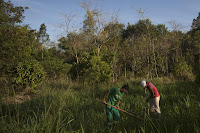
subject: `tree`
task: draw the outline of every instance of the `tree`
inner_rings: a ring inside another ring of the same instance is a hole
[[[10,2],[12,1],[4,2],[4,0],[0,0],[0,23],[1,27],[3,25],[14,25],[16,23],[21,23],[25,17],[24,15],[23,17],[23,14],[26,8],[27,10],[28,8],[29,7],[24,7],[18,6],[20,7],[14,7],[14,5]]]
[[[195,71],[197,74],[196,73],[197,77],[197,81],[200,81],[200,30],[197,30],[194,32],[193,41],[192,41],[194,46],[194,50],[193,53],[194,51],[195,61]]]
[[[99,56],[91,56],[87,61],[87,66],[86,64],[84,68],[83,68],[81,73],[82,73],[84,81],[87,80],[89,84],[90,83],[94,83],[97,84],[103,82],[109,82],[111,79],[111,74],[112,72],[110,67],[104,60],[103,62]],[[92,81],[94,82],[91,82]]]
[[[84,36],[83,36],[87,44],[87,46],[89,46],[92,51],[94,47],[96,47],[98,51],[98,56],[100,52],[100,50],[102,45],[100,41],[100,38],[103,28],[101,21],[102,17],[101,11],[95,7],[93,7],[93,3],[88,3],[84,1],[81,6],[85,11],[86,12],[85,17],[85,21],[84,19],[83,24],[82,31]]]
[[[79,80],[80,66],[79,68],[80,62],[80,57],[83,52],[85,48],[87,49],[85,46],[84,48],[84,43],[82,38],[82,34],[80,34],[73,32],[75,33],[69,33],[67,36],[67,38],[63,37],[59,39],[59,43],[58,44],[59,48],[62,48],[65,52],[65,54],[68,59],[67,63],[68,62],[69,62],[73,64],[72,69],[75,69],[76,73],[76,74],[74,73]]]
[[[16,68],[16,72],[14,76],[15,78],[14,77],[15,86],[18,87],[20,86],[24,88],[23,89],[26,87],[30,87],[32,88],[37,86],[37,84],[41,82],[45,79],[46,73],[43,67],[38,61],[34,59],[35,60],[24,60],[23,62],[19,62],[18,66]]]
[[[64,58],[59,58],[59,51],[55,49],[57,48],[55,47],[48,49],[44,57],[44,61],[42,62],[42,66],[43,65],[45,70],[46,70],[48,77],[51,78],[55,79],[63,77],[61,78],[63,78],[67,77],[69,72],[71,68],[71,65],[67,63],[66,63]]]
[[[192,72],[192,66],[187,64],[187,63],[184,58],[179,58],[178,62],[175,64],[174,69],[174,76],[178,78],[178,79],[187,80],[193,80],[194,78],[194,76]]]
[[[32,56],[34,52],[34,49],[37,43],[35,37],[35,32],[34,30],[30,30],[28,26],[20,26],[16,24],[22,22],[24,18],[23,14],[25,10],[29,8],[25,7],[14,7],[14,6],[10,1],[6,2],[3,1],[5,0],[0,0],[0,7],[1,5],[0,12],[0,62],[0,77],[2,77],[6,80],[7,80],[9,87],[13,82],[13,78],[17,71],[16,68],[18,64],[24,60],[30,59],[34,58]]]
[[[103,38],[101,42],[102,43],[101,45],[105,47],[102,47],[102,52],[101,54],[102,60],[106,61],[112,69],[112,77],[113,83],[119,77],[118,72],[120,68],[117,64],[120,54],[119,46],[122,40],[122,33],[124,26],[123,24],[118,23],[118,21],[113,21],[109,23],[108,23],[104,29],[103,33],[104,32],[106,33],[106,37]]]
[[[192,26],[191,25],[192,30],[194,30],[200,27],[200,11],[199,14],[197,18],[195,19],[193,19]]]
[[[147,79],[155,75],[158,76],[157,64],[155,47],[156,43],[156,36],[157,30],[155,25],[153,25],[149,19],[141,19],[143,20],[139,20],[135,25],[131,25],[129,24],[125,30],[123,32],[123,43],[125,53],[124,55],[126,63],[125,66],[130,67],[126,69],[128,69],[134,72],[132,73],[135,75],[147,76]],[[129,59],[129,63],[128,61]]]
[[[44,23],[40,25],[40,28],[38,32],[37,33],[37,39],[39,43],[39,49],[43,50],[42,51],[42,57],[41,55],[42,61],[44,57],[43,53],[44,45],[48,43],[49,43],[50,39],[49,40],[49,35],[47,33],[46,26]]]
[[[33,31],[29,31],[26,27],[18,26],[14,26],[15,23],[20,23],[22,22],[24,18],[23,14],[25,9],[27,9],[27,7],[14,7],[14,6],[10,1],[6,2],[3,1],[5,0],[0,0],[0,8],[1,6],[0,13],[0,48],[1,46],[0,53],[1,55],[0,60],[1,64],[0,66],[0,70],[1,76],[11,73],[16,64],[15,63],[28,55],[27,53],[30,53],[30,45],[32,40],[35,40],[30,36],[34,34]]]
[[[0,27],[0,48],[1,46],[0,53],[1,54],[0,61],[0,67],[1,71],[0,72],[2,77],[4,75],[11,76],[14,72],[16,65],[23,60],[31,58],[33,58],[32,55],[34,51],[34,48],[36,44],[36,41],[34,37],[35,35],[34,31],[31,31],[26,28],[27,27],[17,26],[13,27],[11,26],[7,26],[5,30],[5,27]]]

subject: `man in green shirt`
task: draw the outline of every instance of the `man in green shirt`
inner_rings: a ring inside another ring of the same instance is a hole
[[[124,94],[124,93],[128,92],[129,88],[129,86],[127,85],[123,85],[121,88],[115,87],[105,91],[104,93],[103,102],[106,103],[107,103],[116,107],[117,108],[112,107],[108,105],[106,105],[106,113],[108,125],[112,125],[113,121],[115,122],[113,123],[117,123],[120,119],[120,117],[119,110],[116,109],[119,109],[120,99],[122,99],[122,98]],[[105,100],[107,95],[108,94],[109,94],[107,100]]]

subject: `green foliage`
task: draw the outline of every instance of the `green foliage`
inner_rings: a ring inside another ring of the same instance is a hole
[[[50,77],[65,76],[69,73],[71,77],[75,80],[83,79],[92,80],[95,82],[102,82],[109,81],[112,75],[113,80],[121,77],[127,78],[127,74],[136,78],[142,76],[146,76],[149,78],[164,76],[173,74],[179,79],[193,79],[196,75],[196,79],[200,79],[200,34],[196,19],[194,21],[192,25],[193,29],[187,33],[183,33],[180,31],[168,31],[164,24],[153,25],[150,19],[143,19],[134,24],[130,24],[126,27],[114,19],[106,24],[101,22],[103,15],[101,11],[87,4],[87,2],[82,5],[85,11],[85,18],[83,22],[83,27],[79,29],[70,29],[66,37],[59,38],[57,46],[53,49],[49,49],[44,47],[49,41],[49,37],[45,24],[41,24],[38,32],[32,30],[27,26],[17,26],[16,24],[22,22],[24,18],[23,14],[26,8],[27,7],[16,7],[9,1],[0,0],[1,9],[0,10],[0,68],[0,77],[6,78],[6,82],[13,77],[14,71],[17,65],[24,60],[36,58],[42,64]],[[93,52],[94,48],[98,52]]]
[[[55,133],[74,132],[97,133],[116,133],[120,132],[137,133],[155,133],[164,132],[173,133],[177,132],[186,133],[198,133],[200,129],[200,124],[199,117],[197,117],[200,113],[199,107],[200,107],[199,97],[200,93],[200,89],[194,82],[185,82],[167,83],[163,84],[160,80],[153,84],[155,84],[161,96],[160,106],[162,114],[161,120],[158,119],[152,112],[149,117],[147,114],[147,105],[145,100],[148,96],[144,96],[144,91],[138,81],[129,81],[130,88],[134,88],[125,94],[120,104],[120,108],[135,115],[132,116],[120,111],[120,120],[118,124],[110,128],[107,126],[105,105],[95,100],[96,98],[103,99],[103,93],[106,89],[111,87],[108,84],[102,87],[97,89],[97,86],[85,86],[79,83],[75,87],[73,83],[69,86],[64,80],[61,85],[59,80],[56,86],[51,84],[56,84],[49,81],[42,85],[44,90],[37,92],[39,96],[35,97],[29,101],[22,104],[4,105],[0,105],[0,132],[14,132],[18,133],[27,132],[51,132]],[[125,83],[113,83],[113,86],[120,86]],[[75,89],[79,86],[79,90]]]
[[[26,87],[27,86],[34,87],[39,83],[43,81],[45,79],[46,73],[43,67],[38,61],[34,60],[26,60],[24,61],[19,63],[16,69],[16,74],[14,80],[15,85],[18,86],[22,86]]]
[[[184,58],[179,58],[179,60],[177,64],[175,64],[174,71],[174,75],[179,79],[190,80],[194,80],[194,76],[192,72],[192,66],[187,64],[187,63]]]
[[[68,76],[68,73],[71,68],[71,64],[68,64],[64,59],[59,58],[65,54],[63,53],[62,53],[55,48],[57,47],[51,47],[53,48],[45,49],[44,48],[43,53],[42,51],[38,51],[34,56],[43,66],[46,72],[47,72],[48,78],[59,78]],[[42,52],[43,54],[44,57],[42,61],[41,56]]]
[[[1,57],[0,58],[0,70],[1,68],[0,74],[2,77],[9,76],[7,77],[12,76],[14,68],[17,66],[18,62],[21,62],[22,60],[30,58],[31,55],[34,49],[35,41],[35,34],[33,30],[29,30],[27,26],[18,26],[14,24],[18,23],[22,22],[24,18],[23,14],[25,10],[29,8],[25,7],[15,7],[10,1],[6,2],[3,1],[5,0],[0,0],[0,8],[1,6],[0,13],[0,48],[1,46],[0,53]]]
[[[200,13],[199,11],[198,17],[195,19],[193,19],[192,26],[191,25],[192,30],[194,30],[200,28],[199,24],[200,18]]]
[[[1,46],[0,53],[1,57],[0,58],[0,69],[1,69],[0,73],[2,76],[7,75],[12,75],[13,73],[14,68],[17,66],[18,62],[20,62],[31,57],[34,50],[34,46],[36,45],[35,35],[34,31],[29,30],[27,27],[17,26],[0,26],[0,48]]]
[[[48,36],[47,31],[46,27],[47,27],[44,23],[40,25],[40,28],[36,35],[37,39],[38,40],[40,45],[45,45],[46,44],[50,41],[49,38],[49,34]]]
[[[109,65],[104,61],[103,62],[99,56],[92,56],[87,65],[86,68],[83,69],[82,73],[84,77],[82,78],[86,78],[88,81],[92,81],[91,80],[95,82],[95,83],[108,82],[111,80],[111,75],[112,71]]]
[[[43,62],[42,63],[44,67],[44,68],[47,72],[47,73],[49,76],[54,78],[58,76],[65,77],[66,77],[68,73],[71,68],[71,65],[67,63],[66,62],[65,64],[63,59],[61,60],[54,57],[52,58],[45,58]]]
[[[143,36],[146,35],[151,34],[151,36],[156,33],[154,33],[156,30],[156,26],[152,24],[151,20],[150,19],[146,19],[144,20],[139,20],[135,25],[135,34],[140,36],[143,35]]]
[[[193,39],[193,43],[195,52],[196,55],[200,55],[200,30],[196,30],[194,33]]]
[[[24,18],[23,14],[26,8],[27,10],[28,8],[29,7],[24,7],[18,6],[20,7],[14,7],[14,6],[10,1],[6,2],[3,1],[5,0],[0,0],[0,25],[9,25],[7,24],[11,25],[9,24],[14,25],[16,23],[20,23],[22,22]]]
[[[197,81],[200,81],[200,30],[196,30],[194,34],[193,40],[194,48],[195,62],[196,60],[195,65],[195,70],[197,74]]]
[[[84,19],[83,24],[83,31],[89,35],[92,35],[96,32],[97,28],[96,24],[97,22],[97,18],[94,17],[98,17],[100,15],[97,11],[88,9],[86,9],[85,21]]]
[[[167,27],[164,26],[166,25],[160,24],[159,24],[156,26],[157,32],[158,37],[160,35],[166,34],[168,32]]]

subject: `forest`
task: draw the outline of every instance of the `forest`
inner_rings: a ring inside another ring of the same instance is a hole
[[[49,38],[45,23],[41,24],[38,30],[33,29],[28,25],[21,25],[25,18],[24,13],[29,7],[15,6],[9,1],[0,0],[0,87],[0,106],[1,104],[0,116],[1,120],[0,125],[2,132],[11,132],[14,130],[17,132],[115,132],[103,127],[105,126],[98,121],[103,121],[105,113],[102,105],[94,100],[96,97],[102,98],[104,90],[114,85],[117,86],[127,83],[133,88],[138,91],[138,97],[134,92],[130,92],[128,98],[122,103],[122,107],[130,112],[134,111],[143,118],[144,113],[140,110],[146,111],[146,106],[142,104],[143,92],[142,87],[138,85],[141,79],[145,78],[149,81],[155,82],[160,90],[163,102],[161,109],[165,109],[166,119],[160,127],[156,128],[158,123],[145,118],[133,127],[127,126],[133,123],[137,123],[137,119],[127,121],[130,117],[122,113],[122,120],[123,124],[115,130],[125,132],[187,132],[191,131],[196,132],[200,131],[198,118],[200,102],[199,96],[200,90],[200,13],[197,13],[197,17],[191,20],[191,31],[183,32],[177,23],[171,22],[173,29],[169,30],[164,24],[152,24],[151,19],[141,18],[134,24],[122,24],[114,17],[110,20],[104,20],[101,10],[94,8],[89,8],[90,5],[83,4],[82,7],[85,11],[85,16],[80,29],[70,29],[71,16],[67,16],[65,28],[67,35],[60,38],[56,42],[52,42]],[[29,100],[20,104],[13,104],[12,100],[4,100],[8,97],[13,97],[18,94],[25,93],[25,89],[30,95],[27,96]],[[166,89],[174,91],[167,95]],[[174,101],[167,100],[170,96]],[[130,101],[136,101],[132,103],[127,103]],[[192,124],[188,125],[189,120]],[[126,102],[129,106],[125,106]],[[98,116],[95,112],[99,112]],[[172,119],[174,123],[170,123]]]

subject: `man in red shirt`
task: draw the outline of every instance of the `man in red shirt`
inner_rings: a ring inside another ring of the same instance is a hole
[[[152,112],[156,112],[158,114],[159,118],[161,113],[159,105],[160,97],[159,93],[158,93],[157,89],[151,82],[147,82],[143,79],[141,82],[141,84],[144,88],[146,92],[146,88],[148,90],[150,94],[149,98],[146,99],[147,104],[149,101],[150,105],[150,111]]]

